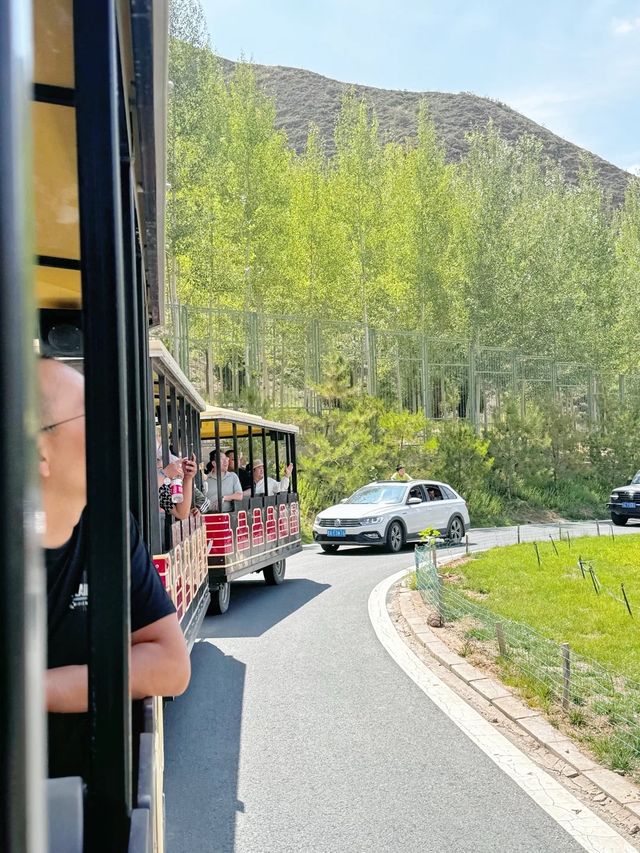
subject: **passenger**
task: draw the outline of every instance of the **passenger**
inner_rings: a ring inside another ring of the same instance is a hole
[[[405,470],[404,465],[400,464],[396,468],[395,472],[390,479],[396,481],[402,481],[407,482],[413,479],[410,475],[407,474]]]
[[[251,473],[244,459],[242,452],[240,453],[237,467],[235,460],[235,453],[233,449],[229,449],[225,454],[229,460],[229,470],[238,474],[242,490],[250,489],[251,481]]]
[[[229,512],[233,510],[233,506],[232,501],[240,501],[244,497],[240,481],[237,475],[233,472],[228,470],[229,459],[223,452],[220,457],[221,488],[223,501],[222,502],[222,512]],[[210,463],[212,465],[207,481],[207,497],[210,503],[210,507],[211,511],[215,512],[219,511],[218,506],[218,490],[217,471],[215,455],[215,451],[213,451],[213,458]]]
[[[285,469],[285,474],[280,482],[272,478],[268,477],[268,494],[273,495],[287,491],[289,486],[290,476],[293,470],[293,464],[289,463]],[[258,459],[253,461],[253,471],[254,495],[261,495],[265,494],[264,474],[264,465],[262,460]],[[250,493],[250,489],[244,493]]]
[[[441,494],[434,489],[436,488],[430,487],[427,490],[428,498],[430,501],[441,500],[442,498]]]
[[[89,745],[88,714],[88,619],[87,552],[89,533],[87,528],[84,399],[84,380],[81,374],[61,362],[42,360],[38,367],[43,425],[38,440],[39,468],[43,509],[46,523],[43,542],[47,574],[48,654],[45,688],[49,729],[49,776],[87,776]],[[132,698],[139,699],[152,695],[171,696],[183,693],[189,683],[190,663],[187,648],[173,606],[164,589],[143,542],[133,517],[129,515],[131,570],[131,630],[130,685]],[[104,571],[119,571],[119,567],[105,564]]]
[[[157,444],[156,462],[158,470],[158,490],[160,507],[162,511],[182,520],[186,519],[191,511],[194,492],[194,478],[197,471],[197,467],[194,454],[189,458],[180,459],[170,453],[170,462],[162,468],[162,455],[161,446]],[[178,477],[183,480],[183,501],[177,504],[172,502],[171,495],[170,480]]]

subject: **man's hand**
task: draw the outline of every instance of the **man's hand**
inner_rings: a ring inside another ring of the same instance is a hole
[[[293,463],[289,463],[286,467],[284,472],[285,476],[290,477],[293,470]]]
[[[175,477],[183,478],[183,468],[182,464],[180,460],[176,460],[169,463],[163,468],[165,475],[170,479],[177,478]]]
[[[193,479],[197,471],[197,465],[195,456],[192,452],[191,457],[186,457],[182,459],[182,467],[184,474],[184,479]]]

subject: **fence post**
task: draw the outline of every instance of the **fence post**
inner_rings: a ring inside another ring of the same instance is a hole
[[[478,414],[475,361],[475,345],[470,342],[468,357],[468,383],[467,406],[467,418],[477,431],[478,426]]]
[[[429,362],[428,340],[426,336],[422,335],[421,343],[422,367],[423,404],[425,419],[429,419],[433,416],[432,405],[431,383],[430,379]]]
[[[444,624],[445,621],[443,579],[437,572],[435,572],[436,580],[436,592],[437,608],[441,623]]]
[[[571,671],[570,660],[570,648],[568,643],[563,643],[561,647],[562,652],[563,676],[562,701],[562,706],[564,711],[568,711],[570,702],[570,675]]]
[[[499,649],[499,653],[501,657],[506,658],[507,656],[507,651],[505,638],[503,629],[503,625],[500,621],[495,624],[495,631]]]
[[[376,330],[367,325],[364,326],[366,363],[367,367],[367,393],[372,396],[377,396],[377,349]]]

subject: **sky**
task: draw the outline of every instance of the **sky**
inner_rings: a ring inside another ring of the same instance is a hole
[[[213,50],[230,60],[243,57],[257,63],[301,67],[341,81],[385,88],[421,91],[470,92],[504,102],[555,133],[621,167],[640,173],[640,0],[410,0],[214,0],[201,0],[207,18]]]

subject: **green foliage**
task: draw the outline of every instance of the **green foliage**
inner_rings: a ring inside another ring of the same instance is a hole
[[[227,81],[209,45],[199,0],[173,0],[171,16],[170,77],[173,85],[168,118],[168,198],[169,294],[187,303],[316,316],[328,320],[369,322],[379,330],[400,328],[440,337],[466,338],[569,361],[590,362],[599,369],[638,370],[640,312],[640,182],[632,180],[623,209],[614,214],[586,164],[576,186],[569,185],[558,166],[543,156],[540,141],[527,136],[508,142],[493,125],[470,134],[468,154],[462,162],[448,164],[424,102],[419,109],[416,138],[409,144],[385,143],[373,108],[350,91],[345,94],[335,127],[336,155],[326,157],[316,129],[310,126],[306,151],[294,154],[276,123],[275,102],[258,88],[251,66],[241,62]],[[571,449],[565,444],[547,448],[555,478],[564,476]],[[513,489],[519,474],[513,467],[499,472],[507,491]],[[627,343],[621,351],[610,343],[619,333]]]
[[[431,545],[435,543],[437,539],[441,538],[441,534],[439,530],[429,527],[419,532],[420,542],[426,544]]]

